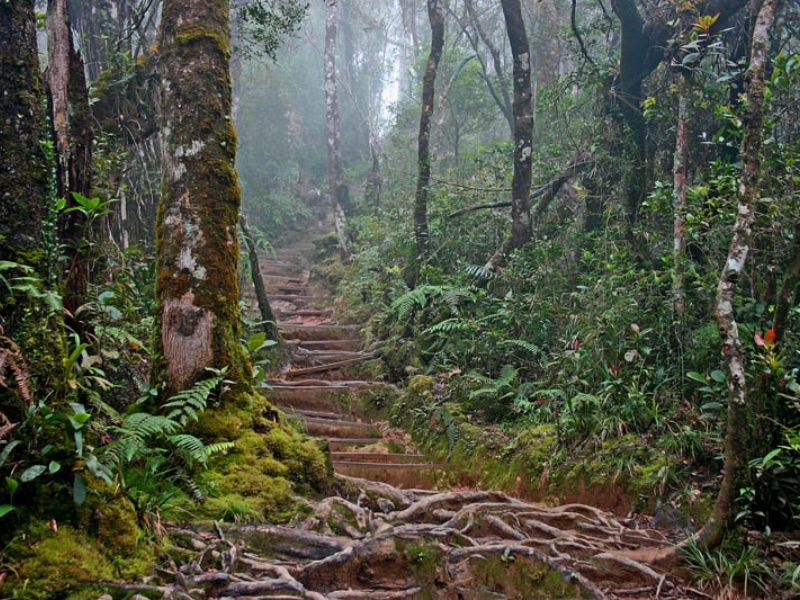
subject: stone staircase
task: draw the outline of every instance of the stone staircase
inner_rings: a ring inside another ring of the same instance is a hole
[[[435,489],[442,470],[416,451],[402,432],[392,430],[384,423],[370,420],[358,399],[358,392],[384,384],[369,378],[369,361],[378,360],[376,354],[365,348],[360,325],[341,324],[336,321],[331,300],[324,288],[310,281],[310,265],[314,244],[304,241],[280,247],[273,256],[262,256],[260,264],[271,306],[278,320],[278,326],[290,354],[290,365],[278,376],[270,380],[264,394],[291,418],[296,418],[308,434],[325,438],[329,445],[335,473],[385,483],[403,488]],[[255,302],[245,290],[247,306],[256,306]]]

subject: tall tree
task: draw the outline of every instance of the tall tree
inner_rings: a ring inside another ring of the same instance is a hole
[[[47,72],[47,88],[52,129],[55,143],[56,169],[56,192],[58,197],[66,199],[67,207],[77,207],[73,193],[89,197],[92,187],[92,147],[93,133],[83,61],[74,44],[67,0],[49,0],[46,18],[49,61]],[[59,233],[67,259],[66,263],[64,305],[74,326],[79,325],[74,317],[78,308],[85,303],[88,278],[88,269],[83,242],[85,231],[84,214],[76,210],[61,215],[59,222]]]
[[[44,92],[40,75],[36,41],[34,0],[15,0],[0,3],[0,90],[0,150],[0,259],[16,262],[29,262],[35,258],[29,253],[39,245],[47,195],[47,166],[41,143],[45,138],[43,100]]]
[[[236,227],[239,219],[240,193],[235,169],[236,137],[231,118],[231,83],[229,73],[229,6],[226,0],[187,3],[179,0],[166,0],[163,5],[159,47],[161,52],[163,153],[164,171],[157,226],[157,317],[155,329],[157,359],[153,366],[154,378],[163,380],[168,395],[186,388],[203,376],[205,368],[228,368],[228,376],[235,384],[230,392],[232,401],[242,397],[236,392],[249,391],[250,367],[240,345],[241,321],[238,300],[237,264],[239,249]]]
[[[720,543],[734,518],[738,491],[746,474],[749,432],[748,416],[749,412],[746,371],[747,361],[739,334],[735,310],[736,291],[750,251],[752,231],[762,172],[764,108],[764,80],[769,50],[770,34],[781,0],[757,0],[753,7],[756,18],[751,35],[749,64],[745,75],[746,107],[743,119],[743,139],[741,149],[741,179],[737,200],[737,214],[733,227],[733,234],[716,294],[716,319],[722,345],[723,362],[727,372],[728,402],[725,438],[725,456],[722,481],[718,496],[707,523],[692,539],[703,547],[713,547]],[[672,560],[680,550],[680,546],[661,554],[660,560]]]
[[[341,149],[340,117],[337,93],[336,62],[337,25],[338,21],[337,0],[326,0],[324,64],[325,79],[326,125],[326,136],[328,155],[328,165],[327,169],[330,201],[333,210],[335,231],[343,256],[347,257],[350,253],[350,246],[347,236],[346,209],[349,205],[349,191],[344,179]]]
[[[501,0],[502,7],[513,58],[513,85],[514,95],[513,104],[514,126],[514,165],[512,185],[512,247],[521,248],[530,238],[530,201],[532,145],[531,68],[529,44],[522,15],[520,0]]]
[[[431,33],[431,45],[422,84],[422,102],[418,138],[418,151],[417,155],[418,173],[413,214],[416,249],[410,280],[416,281],[420,264],[426,260],[429,249],[429,235],[427,213],[428,195],[431,173],[430,138],[435,96],[435,80],[444,45],[444,17],[441,0],[426,0]]]
[[[633,146],[633,156],[625,176],[623,198],[627,215],[630,223],[636,223],[639,208],[646,195],[648,154],[647,141],[647,127],[641,107],[644,98],[643,89],[644,81],[663,60],[672,31],[660,17],[658,12],[643,13],[636,0],[611,0],[611,6],[620,23],[621,38],[618,77],[609,81],[609,99],[615,106],[612,113],[624,127]],[[718,31],[728,19],[747,4],[747,0],[702,0],[694,5],[699,14],[714,15],[719,13],[720,17],[715,23],[713,31]]]

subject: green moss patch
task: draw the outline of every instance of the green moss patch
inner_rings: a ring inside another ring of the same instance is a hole
[[[69,526],[58,526],[55,532],[42,523],[30,529],[27,535],[14,541],[5,552],[4,561],[14,566],[11,575],[0,590],[4,597],[23,597],[35,600],[67,597],[74,598],[97,598],[98,588],[86,588],[98,582],[114,580],[122,574],[106,555],[102,543],[91,539],[81,532]]]

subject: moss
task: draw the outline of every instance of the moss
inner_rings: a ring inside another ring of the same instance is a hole
[[[397,401],[401,394],[395,387],[386,385],[378,385],[365,388],[358,392],[356,396],[356,401],[360,409],[360,413],[370,419],[386,419],[391,408]]]
[[[481,560],[472,562],[471,567],[475,580],[473,584],[478,594],[485,592],[492,597],[496,594],[501,594],[505,597],[532,599],[569,598],[592,598],[591,594],[576,584],[563,577],[558,571],[544,564],[532,557],[500,554],[493,554]]]
[[[23,596],[32,600],[57,598],[67,596],[76,597],[75,592],[84,591],[83,597],[96,598],[98,594],[84,589],[87,584],[112,580],[118,576],[118,571],[104,553],[101,545],[70,526],[58,526],[57,532],[50,531],[45,524],[39,524],[31,529],[25,541],[19,539],[12,543],[5,553],[11,564],[15,564],[15,568],[5,585],[1,589],[4,596]]]
[[[414,543],[407,543],[401,540],[395,539],[395,548],[401,555],[406,566],[410,568],[414,573],[415,579],[419,584],[426,585],[431,585],[439,578],[443,568],[443,560],[445,555],[442,549],[432,541],[426,544]]]
[[[197,478],[198,484],[207,491],[210,497],[196,512],[200,517],[233,520],[280,519],[294,512],[294,493],[308,494],[321,492],[330,485],[332,470],[329,458],[313,440],[277,424],[273,424],[272,428],[264,435],[251,430],[243,431],[236,440],[234,449],[212,461],[209,470],[199,474]]]
[[[177,41],[182,45],[187,45],[207,41],[211,41],[216,48],[223,52],[228,52],[228,45],[226,37],[215,31],[206,27],[197,25],[193,26],[184,25],[178,29],[176,36]]]

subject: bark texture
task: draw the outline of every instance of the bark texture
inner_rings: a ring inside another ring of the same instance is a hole
[[[674,189],[673,212],[673,309],[676,320],[680,320],[684,316],[686,308],[685,289],[686,235],[686,188],[688,153],[688,93],[685,80],[681,77],[678,92],[678,103],[677,126],[673,168],[673,181]]]
[[[154,378],[164,381],[168,396],[191,385],[203,375],[205,367],[228,368],[228,376],[235,384],[233,390],[249,390],[250,368],[240,345],[241,329],[237,275],[238,241],[236,228],[239,216],[240,191],[235,170],[236,137],[231,118],[231,84],[229,74],[229,5],[223,0],[184,3],[178,0],[164,1],[160,34],[164,171],[157,225],[157,297],[156,350],[158,359],[154,363]]]
[[[40,241],[47,191],[47,165],[40,144],[45,138],[44,115],[42,100],[44,92],[40,75],[36,43],[34,0],[16,0],[12,2],[0,3],[0,158],[0,260],[10,260],[16,262],[29,262],[34,259],[29,253],[37,247]]]
[[[501,0],[502,7],[513,58],[513,82],[514,98],[513,103],[514,125],[514,167],[512,185],[512,247],[521,248],[530,238],[530,202],[532,141],[531,66],[529,46],[519,0]]]
[[[419,264],[426,260],[429,249],[429,234],[427,217],[428,187],[430,183],[431,173],[430,139],[435,97],[435,80],[444,45],[444,15],[441,0],[427,0],[427,8],[432,37],[430,51],[423,79],[422,90],[422,105],[418,137],[418,174],[413,214],[416,249],[414,276],[415,280]]]
[[[47,72],[47,87],[51,121],[55,145],[56,167],[56,191],[57,197],[66,199],[68,208],[78,206],[72,193],[90,196],[92,189],[92,119],[89,105],[83,59],[74,47],[67,0],[49,0],[47,10],[47,31],[49,62]],[[78,308],[85,303],[88,280],[87,257],[81,243],[87,232],[84,214],[78,210],[60,216],[59,222],[59,234],[67,259],[66,263],[64,305],[69,315],[75,315]],[[73,318],[73,326],[79,325]]]
[[[336,70],[336,48],[338,16],[336,0],[326,0],[325,41],[324,56],[326,119],[326,136],[328,155],[328,179],[330,200],[334,216],[334,227],[341,251],[345,258],[350,254],[351,250],[346,231],[346,211],[349,206],[349,190],[344,180],[341,149],[340,116],[338,104]]]

